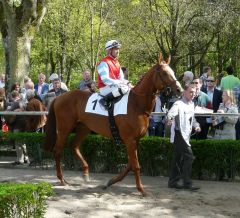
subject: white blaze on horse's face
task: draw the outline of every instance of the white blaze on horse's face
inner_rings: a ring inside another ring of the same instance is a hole
[[[179,81],[176,81],[176,85],[179,87],[181,92],[183,91],[182,87]]]
[[[174,71],[168,66],[170,65],[166,65],[165,67],[167,72],[169,72],[170,75],[176,83],[175,83],[178,88],[178,91],[181,93],[183,90],[181,85],[179,81],[176,79]]]
[[[168,66],[170,65],[166,65],[166,68],[167,70],[175,81],[177,81],[176,77],[175,76],[174,71]]]

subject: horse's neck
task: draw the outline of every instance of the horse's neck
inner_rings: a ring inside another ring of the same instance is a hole
[[[150,74],[146,74],[142,80],[133,88],[133,92],[135,95],[135,101],[139,108],[141,108],[145,113],[149,114],[151,113],[155,103],[155,94],[157,90],[154,88],[152,80],[153,78]]]

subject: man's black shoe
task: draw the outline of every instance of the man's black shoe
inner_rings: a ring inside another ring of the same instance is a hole
[[[186,190],[195,191],[199,190],[201,188],[197,186],[184,186],[183,188]]]
[[[183,189],[183,186],[178,184],[173,184],[175,185],[168,185],[168,188]]]
[[[11,164],[14,166],[19,165],[23,165],[24,163],[17,161],[16,161]]]

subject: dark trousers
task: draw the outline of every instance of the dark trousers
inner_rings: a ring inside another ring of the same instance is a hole
[[[148,130],[149,136],[157,136],[164,137],[164,124],[161,122],[154,122],[154,121],[150,123]]]
[[[240,121],[239,118],[235,126],[236,134],[236,140],[240,140]]]
[[[199,122],[201,130],[201,132],[199,132],[196,136],[197,139],[202,140],[207,139],[208,132],[209,128],[209,124],[205,121],[201,122]]]
[[[183,181],[183,185],[186,186],[191,186],[192,184],[191,177],[192,169],[193,157],[193,153],[191,148],[184,140],[180,132],[181,131],[175,131],[174,145],[173,156],[170,175],[168,183],[169,186],[174,186],[182,177]]]

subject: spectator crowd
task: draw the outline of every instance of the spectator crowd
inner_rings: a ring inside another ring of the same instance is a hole
[[[199,76],[194,75],[191,71],[187,71],[180,77],[183,86],[190,84],[196,87],[196,93],[193,99],[194,104],[204,109],[211,109],[215,113],[239,113],[240,109],[240,82],[239,78],[235,76],[234,68],[231,66],[226,67],[226,75],[221,78],[214,76],[209,65],[203,68],[203,74]],[[219,139],[233,139],[240,140],[240,122],[238,116],[213,116],[209,117],[203,116],[197,116],[196,119],[202,130],[198,133],[192,133],[192,138],[201,139],[206,139],[210,138]],[[150,118],[148,132],[149,136],[163,136],[168,135],[168,129],[166,125],[164,116],[160,117],[153,114]],[[177,99],[174,97],[169,97],[166,102],[166,93],[160,93],[157,99],[153,112],[164,112],[168,111]]]
[[[39,112],[47,112],[53,99],[68,91],[69,90],[65,83],[62,82],[58,74],[54,73],[50,75],[49,79],[49,83],[46,82],[46,77],[44,73],[40,73],[38,76],[38,82],[34,84],[31,78],[27,77],[24,78],[23,86],[20,85],[20,83],[16,82],[13,83],[9,92],[5,95],[5,76],[3,75],[0,76],[0,111],[12,111],[19,112],[24,111]],[[47,116],[43,113],[43,115],[11,115],[1,116],[1,123],[3,131],[10,131],[14,133],[19,132],[44,132],[45,125],[47,120]],[[25,163],[30,163],[30,161],[27,154],[26,145],[15,141],[12,146],[16,149],[17,158],[13,165],[21,165]],[[80,81],[78,88],[85,91],[96,92],[96,86],[95,82],[91,80],[91,75],[90,71],[86,70],[83,73],[83,80]]]

